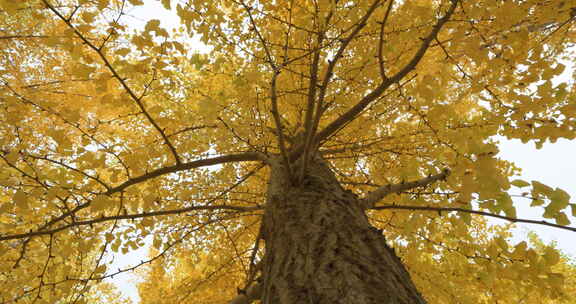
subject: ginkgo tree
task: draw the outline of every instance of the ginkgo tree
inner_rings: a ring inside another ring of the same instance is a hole
[[[566,287],[574,278],[574,269],[554,247],[511,242],[508,228],[488,225],[486,217],[576,231],[569,223],[576,210],[567,192],[538,181],[516,180],[520,168],[499,158],[495,135],[541,145],[563,138],[571,140],[576,136],[576,93],[572,82],[559,81],[575,41],[576,1],[508,0],[478,1],[454,0],[376,0],[354,1],[330,0],[161,0],[162,6],[176,15],[182,26],[175,29],[164,28],[160,16],[139,27],[136,7],[149,5],[153,0],[0,0],[0,283],[0,303],[87,303],[99,297],[91,289],[104,279],[151,264],[142,298],[149,303],[389,303],[571,303],[575,289]],[[152,256],[127,268],[109,269],[110,257],[148,246]],[[542,219],[517,218],[517,208],[543,207]],[[189,41],[197,36],[210,50],[201,54]],[[511,200],[514,194],[523,197],[525,206]]]

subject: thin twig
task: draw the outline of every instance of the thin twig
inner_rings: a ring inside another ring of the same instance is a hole
[[[576,227],[569,227],[544,221],[516,218],[505,216],[500,215],[487,212],[462,208],[452,207],[445,207],[423,206],[411,206],[389,205],[384,205],[382,206],[377,206],[370,208],[373,210],[398,209],[396,210],[417,210],[432,211],[440,213],[443,212],[462,212],[497,218],[511,222],[516,223],[525,223],[541,225],[562,229],[574,232],[576,232]]]

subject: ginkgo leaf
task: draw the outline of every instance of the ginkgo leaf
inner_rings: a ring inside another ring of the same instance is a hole
[[[162,5],[163,5],[165,9],[170,10],[171,8],[171,0],[160,0],[162,1]]]
[[[112,202],[106,195],[98,195],[91,201],[90,206],[94,211],[101,211],[106,209],[110,207]]]
[[[556,223],[559,225],[567,226],[571,223],[566,214],[562,212],[558,212],[555,216]]]
[[[548,281],[549,281],[551,286],[554,288],[562,289],[563,286],[565,286],[565,282],[566,280],[564,275],[560,273],[548,273]]]
[[[81,16],[84,22],[85,21],[87,23],[91,23],[95,20],[96,14],[92,12],[84,12]]]
[[[98,0],[97,2],[97,6],[99,10],[103,10],[104,8],[108,7],[110,0]]]
[[[120,56],[125,56],[130,53],[130,49],[126,48],[121,48],[117,50],[116,49],[115,53]]]
[[[23,191],[19,190],[13,195],[13,200],[17,207],[24,210],[28,210],[29,208],[28,196]]]
[[[0,79],[0,187],[0,277],[10,279],[2,281],[2,302],[55,303],[67,298],[76,302],[126,304],[102,279],[128,269],[108,270],[104,265],[129,252],[148,251],[148,255],[135,263],[140,303],[238,303],[237,285],[248,290],[258,277],[264,287],[261,302],[274,298],[276,282],[288,293],[314,293],[316,302],[332,302],[337,298],[408,298],[427,303],[490,303],[565,304],[573,298],[576,269],[561,250],[538,239],[517,234],[513,226],[486,219],[496,217],[514,223],[526,222],[568,230],[576,210],[567,192],[539,181],[516,180],[521,168],[499,155],[503,138],[547,147],[562,139],[575,140],[575,83],[563,78],[570,66],[564,61],[576,39],[576,29],[572,24],[575,4],[569,1],[221,1],[146,1],[138,0],[14,1],[0,0]],[[357,278],[355,285],[338,286],[359,269],[372,269]],[[270,262],[285,260],[292,262],[279,277]],[[326,288],[316,288],[304,279],[315,276],[325,278]],[[302,237],[329,243],[312,251]],[[544,216],[521,217],[537,207],[544,207]],[[511,186],[521,188],[522,198],[512,200]],[[351,251],[359,256],[352,261],[341,254]],[[282,285],[282,274],[294,282]],[[367,246],[376,250],[356,250]]]
[[[0,3],[0,7],[4,10],[5,10],[10,14],[16,13],[19,8],[21,8],[22,3],[15,1],[5,0],[1,0]]]
[[[102,274],[106,272],[107,266],[104,264],[103,264],[99,266],[94,270],[94,274]]]
[[[523,180],[517,179],[511,182],[510,183],[515,186],[520,188],[525,187],[530,185],[530,183]]]
[[[160,250],[162,247],[162,240],[159,238],[154,238],[153,241],[153,247],[158,250]]]
[[[527,243],[524,241],[523,241],[514,246],[514,250],[512,254],[513,257],[515,258],[519,258],[523,257],[526,252],[527,247]]]
[[[509,246],[505,239],[501,237],[497,237],[495,240],[497,245],[502,249],[502,250],[507,251]]]
[[[550,205],[553,206],[554,209],[561,210],[565,208],[569,205],[570,195],[565,191],[559,188],[556,188],[550,195],[549,197],[551,201]]]
[[[5,157],[6,161],[8,161],[10,163],[15,163],[20,157],[19,153],[16,151],[10,151]]]
[[[549,247],[547,247],[545,248],[543,257],[547,264],[549,265],[553,265],[557,264],[560,260],[560,256],[558,252],[558,251],[553,248]]]
[[[553,191],[553,189],[552,188],[537,181],[532,181],[533,191],[537,193],[542,193],[546,195],[550,195]]]
[[[215,100],[211,99],[203,99],[198,102],[199,111],[205,118],[211,120],[215,120],[218,114],[219,109],[217,104]]]

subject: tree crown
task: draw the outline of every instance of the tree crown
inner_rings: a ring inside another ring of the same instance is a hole
[[[176,14],[182,27],[169,31],[159,19],[148,20],[140,27],[132,25],[140,19],[130,11],[145,4],[140,0],[29,0],[0,2],[0,121],[0,276],[3,287],[0,303],[54,303],[60,301],[82,303],[89,288],[101,280],[132,269],[107,269],[108,256],[145,246],[148,239],[155,254],[133,268],[158,260],[167,263],[151,265],[147,277],[171,292],[171,301],[227,301],[246,280],[263,252],[257,240],[270,166],[281,165],[297,186],[316,156],[327,160],[341,184],[360,198],[374,226],[381,228],[413,274],[417,286],[431,302],[464,302],[541,303],[564,300],[575,291],[564,287],[574,279],[574,270],[553,246],[510,244],[508,227],[491,227],[476,214],[573,230],[568,214],[576,215],[576,206],[564,190],[514,178],[521,169],[499,158],[496,136],[535,142],[539,146],[560,138],[575,139],[576,113],[573,82],[560,80],[576,39],[573,27],[576,1],[409,1],[377,0],[372,1],[306,0],[276,1],[234,0],[181,2],[162,0],[162,6]],[[543,219],[517,219],[514,192],[544,210]],[[147,284],[141,285],[144,302],[160,301]],[[197,52],[189,37],[199,37],[210,51]],[[168,274],[168,269],[184,269],[184,275]],[[470,290],[467,294],[454,293],[454,288]]]

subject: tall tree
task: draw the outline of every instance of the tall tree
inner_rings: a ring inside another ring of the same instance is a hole
[[[576,93],[572,82],[559,80],[575,41],[576,1],[496,0],[492,1],[432,0],[394,1],[289,0],[285,1],[228,0],[160,1],[164,8],[175,13],[182,27],[172,30],[164,28],[158,5],[153,10],[160,16],[139,26],[142,0],[0,0],[0,80],[0,167],[0,256],[1,303],[83,303],[92,284],[152,262],[165,262],[152,271],[154,279],[171,278],[169,271],[188,265],[190,278],[180,278],[182,295],[193,295],[200,287],[204,294],[193,303],[216,301],[276,303],[536,303],[569,301],[573,289],[564,289],[564,267],[553,267],[562,260],[554,247],[536,250],[524,243],[510,244],[507,233],[486,224],[479,216],[544,225],[575,231],[566,212],[576,212],[567,192],[538,182],[513,179],[520,169],[498,157],[496,135],[542,144],[576,136]],[[113,253],[126,253],[149,244],[157,254],[126,269],[106,269]],[[544,206],[544,219],[518,219],[512,196],[518,192],[532,206]],[[197,36],[210,50],[201,54],[189,38]]]

